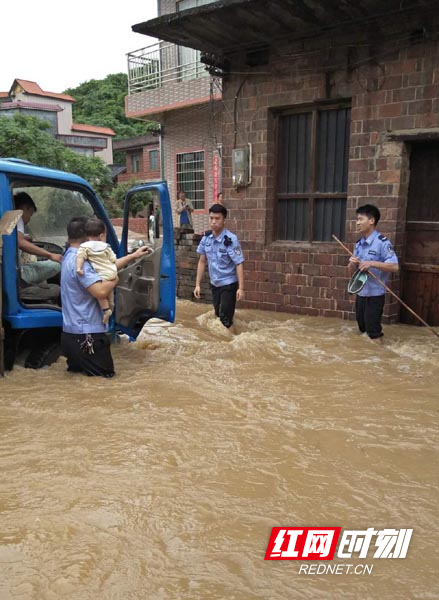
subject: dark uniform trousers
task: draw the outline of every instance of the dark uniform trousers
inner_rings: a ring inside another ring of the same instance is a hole
[[[230,328],[233,323],[233,318],[236,306],[236,295],[238,288],[238,282],[236,282],[231,284],[217,287],[212,285],[211,286],[213,300],[213,304],[215,311],[215,315],[220,318],[221,322],[226,328]]]
[[[111,377],[115,374],[113,361],[111,353],[111,341],[108,333],[76,334],[62,332],[61,339],[62,354],[67,358],[67,370],[71,372],[85,373],[90,376],[94,376]],[[87,337],[93,341],[93,353],[88,353],[86,343]]]
[[[356,313],[356,319],[361,333],[366,332],[371,339],[375,339],[383,336],[381,324],[381,319],[385,301],[385,294],[377,296],[358,296],[357,294],[355,307]]]

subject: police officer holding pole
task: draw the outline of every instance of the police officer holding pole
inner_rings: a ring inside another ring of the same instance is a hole
[[[391,242],[377,230],[377,225],[380,219],[380,212],[376,206],[368,204],[357,208],[357,227],[363,236],[357,241],[353,254],[349,260],[349,267],[352,273],[356,268],[358,273],[372,273],[374,277],[367,277],[364,281],[364,286],[357,292],[356,303],[356,320],[361,333],[365,333],[375,342],[382,343],[383,334],[381,322],[385,300],[386,283],[390,273],[395,273],[399,271],[398,261]]]

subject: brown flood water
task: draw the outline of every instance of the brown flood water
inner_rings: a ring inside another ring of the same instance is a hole
[[[18,367],[0,383],[0,600],[92,599],[215,600],[355,598],[438,598],[437,425],[439,342],[427,329],[398,325],[385,327],[387,347],[382,349],[356,333],[356,323],[244,310],[237,311],[238,336],[229,339],[208,306],[179,301],[176,326],[148,325],[140,341],[113,346],[118,376],[112,380],[92,379],[66,373],[64,358],[48,369],[33,371]],[[406,559],[373,559],[373,549],[367,559],[334,559],[337,564],[374,564],[371,575],[300,575],[298,561],[263,561],[272,526],[302,527],[340,526],[344,529],[389,528],[414,528]]]

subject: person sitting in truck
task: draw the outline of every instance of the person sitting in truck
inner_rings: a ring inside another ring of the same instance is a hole
[[[95,217],[87,220],[85,224],[85,232],[88,238],[88,241],[81,243],[78,249],[76,260],[76,271],[78,275],[83,276],[84,274],[83,268],[85,260],[88,260],[97,274],[105,281],[110,281],[117,278],[116,256],[110,246],[106,241],[106,228],[103,221]],[[102,299],[98,298],[99,304],[103,313],[102,321],[103,325],[108,323],[114,308],[113,295],[113,289],[107,297]]]
[[[24,283],[30,285],[37,285],[55,276],[60,274],[62,258],[61,254],[52,253],[34,244],[25,232],[25,227],[29,222],[37,208],[31,196],[25,192],[20,192],[14,195],[14,204],[16,209],[22,210],[22,216],[17,224],[17,231],[18,245],[20,252],[20,264],[21,278]],[[32,256],[44,258],[46,260],[29,260]]]

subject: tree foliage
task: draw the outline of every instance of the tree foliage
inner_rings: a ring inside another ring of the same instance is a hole
[[[107,196],[112,185],[111,172],[101,159],[97,157],[89,157],[74,152],[66,147],[48,132],[49,127],[48,123],[35,117],[17,114],[12,117],[0,116],[0,156],[24,159],[40,166],[62,170],[76,174],[86,179],[103,198]]]
[[[126,193],[138,183],[134,178],[132,180],[118,184],[113,189],[109,198],[109,204],[111,205],[114,216],[120,216],[115,214],[114,214],[116,207],[119,207],[120,215],[122,214]],[[135,192],[130,198],[130,212],[131,216],[134,216],[148,205],[153,203],[153,198],[152,193],[148,191],[149,192]]]
[[[76,98],[73,107],[73,115],[75,122],[79,123],[112,128],[116,134],[117,139],[133,137],[143,135],[150,129],[157,126],[152,123],[135,121],[125,116],[125,98],[128,93],[128,76],[122,73],[108,75],[104,80],[92,79],[81,84],[77,87],[68,89],[63,92]]]

